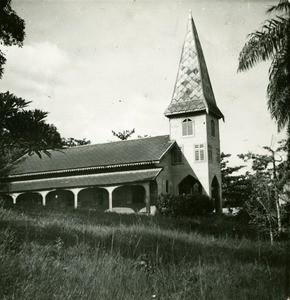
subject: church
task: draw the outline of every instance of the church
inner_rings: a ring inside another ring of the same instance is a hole
[[[5,192],[5,197],[15,205],[28,203],[50,206],[87,207],[104,211],[117,211],[121,208],[127,208],[137,212],[142,210],[150,214],[150,210],[160,194],[170,193],[175,195],[200,193],[208,195],[215,201],[216,212],[221,211],[221,177],[219,120],[225,118],[216,103],[205,60],[193,18],[190,14],[184,43],[172,98],[165,112],[169,122],[169,134],[160,136],[97,144],[74,147],[51,152],[51,157],[43,155],[41,159],[36,155],[26,157],[9,172],[8,179],[9,183]]]

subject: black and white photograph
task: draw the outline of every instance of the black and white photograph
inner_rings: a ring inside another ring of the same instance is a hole
[[[290,0],[0,0],[0,299],[21,299],[164,300],[245,300],[249,299],[290,300]]]

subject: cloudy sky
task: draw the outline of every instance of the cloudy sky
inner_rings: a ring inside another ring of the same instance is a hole
[[[130,0],[126,1],[70,0],[12,0],[12,6],[26,22],[26,38],[23,48],[10,47],[4,50],[8,58],[3,78],[0,82],[0,92],[9,91],[20,97],[33,101],[31,107],[42,109],[49,112],[48,121],[57,127],[63,137],[88,138],[95,143],[113,140],[111,130],[119,131],[134,128],[137,135],[162,135],[168,133],[168,120],[163,114],[171,99],[186,29],[189,9],[191,10],[200,38],[218,106],[225,116],[225,123],[221,123],[221,147],[223,152],[235,154],[251,151],[261,151],[262,146],[270,144],[284,135],[277,136],[276,124],[271,119],[267,110],[266,99],[267,75],[269,63],[263,63],[245,73],[237,73],[238,55],[246,40],[247,34],[258,28],[267,17],[264,9],[278,1],[200,1]]]

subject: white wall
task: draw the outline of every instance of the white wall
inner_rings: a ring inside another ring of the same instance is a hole
[[[171,166],[172,178],[174,189],[174,193],[178,194],[178,185],[188,174],[198,179],[202,185],[205,193],[211,197],[211,184],[214,176],[216,176],[221,186],[220,163],[216,161],[216,149],[220,150],[220,140],[218,119],[205,113],[204,114],[194,115],[183,117],[178,116],[169,119],[170,127],[170,138],[176,141],[181,148],[184,156],[184,161],[182,165],[175,165]],[[182,136],[182,123],[185,118],[190,118],[193,122],[193,134],[189,136]],[[204,144],[205,156],[205,161],[195,161],[195,148],[193,147],[197,144]],[[209,163],[208,156],[208,144],[212,145],[213,155],[213,161]],[[216,133],[215,137],[212,137],[211,132],[211,119],[215,122]]]

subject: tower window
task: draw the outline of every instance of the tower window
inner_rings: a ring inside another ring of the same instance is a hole
[[[208,145],[208,159],[209,161],[213,161],[213,157],[212,146],[210,145]]]
[[[197,144],[199,145],[195,145],[195,161],[204,161],[205,159],[205,157],[204,144]]]
[[[180,147],[176,146],[173,150],[171,154],[172,154],[172,164],[176,165],[178,164],[182,164],[182,149]]]
[[[212,137],[215,137],[216,135],[215,128],[215,124],[214,120],[211,120],[211,133]]]
[[[184,136],[188,135],[192,135],[193,133],[193,123],[191,119],[187,118],[188,119],[183,120],[182,125],[182,135]]]

